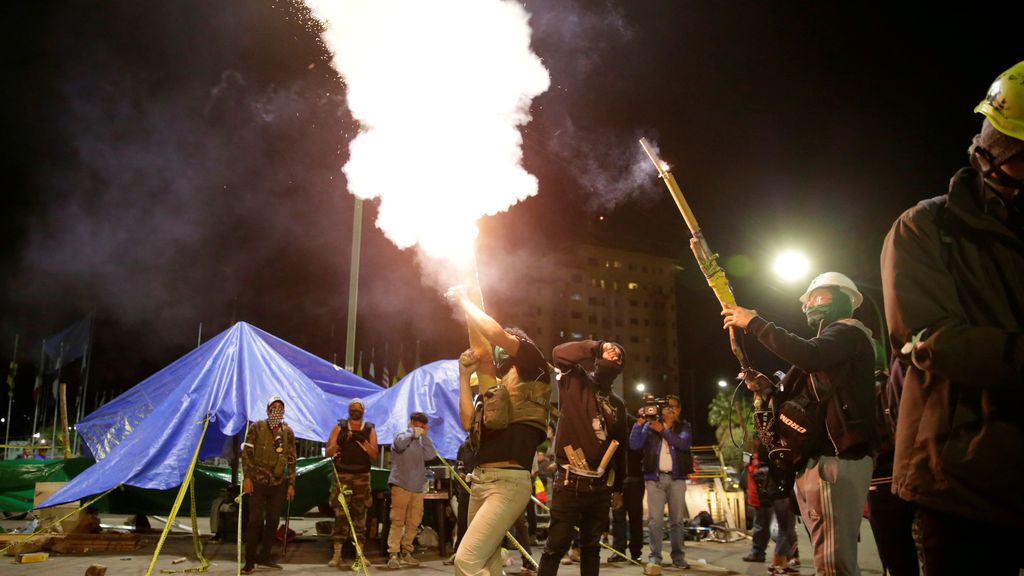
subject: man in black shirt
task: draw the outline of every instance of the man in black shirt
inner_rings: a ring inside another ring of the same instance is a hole
[[[607,527],[612,492],[620,493],[625,473],[625,454],[628,432],[625,406],[622,400],[611,391],[611,384],[622,370],[624,351],[620,344],[586,340],[559,345],[553,351],[553,358],[560,373],[558,380],[560,416],[555,436],[555,460],[558,466],[553,489],[549,534],[539,568],[539,576],[553,576],[557,573],[560,560],[570,547],[575,525],[580,529],[580,573],[585,576],[598,575],[600,562],[600,537]],[[599,477],[578,473],[598,470],[602,459],[614,440],[620,446],[604,474]],[[584,463],[578,457],[574,466],[567,455],[567,450],[583,456]],[[580,464],[585,464],[587,470],[582,470]],[[594,366],[589,371],[585,365]]]
[[[448,299],[462,307],[469,323],[495,347],[496,373],[508,395],[510,405],[508,421],[499,425],[488,421],[485,413],[475,407],[470,388],[470,375],[479,368],[479,360],[472,350],[465,351],[460,359],[460,417],[462,426],[476,440],[469,509],[469,524],[455,556],[455,575],[465,576],[483,573],[502,574],[500,547],[505,535],[525,508],[532,494],[531,470],[536,448],[546,440],[547,410],[550,393],[550,375],[548,365],[538,348],[523,331],[513,328],[504,328],[477,306],[462,289],[452,289],[447,295]],[[488,395],[489,390],[480,390],[481,397]],[[520,400],[529,397],[526,407]]]

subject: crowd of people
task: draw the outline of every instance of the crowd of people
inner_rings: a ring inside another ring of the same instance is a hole
[[[808,531],[817,575],[857,575],[859,530],[866,501],[882,563],[894,575],[982,573],[1016,575],[1021,564],[1011,545],[1020,540],[1024,503],[1011,472],[1024,469],[1024,415],[1014,408],[1022,398],[1024,344],[1024,65],[1022,61],[998,77],[977,109],[985,118],[969,149],[969,165],[954,176],[947,194],[923,201],[900,216],[885,239],[880,265],[892,366],[867,326],[852,317],[864,299],[854,280],[836,271],[818,275],[799,299],[815,337],[803,338],[738,305],[723,310],[723,328],[742,330],[792,367],[778,382],[748,368],[742,376],[756,397],[760,418],[747,472],[749,501],[754,510],[753,544],[747,562],[766,562],[771,520],[775,517],[779,531],[768,571],[779,574],[798,572],[797,514]],[[610,386],[626,364],[626,351],[619,343],[589,340],[568,342],[553,348],[550,364],[527,333],[502,326],[483,311],[463,289],[448,294],[492,348],[467,350],[460,358],[460,420],[469,437],[459,453],[469,491],[460,487],[458,540],[452,564],[458,576],[502,575],[502,543],[531,506],[539,448],[549,442],[553,452],[544,464],[553,468],[549,531],[535,572],[553,576],[571,549],[577,549],[580,574],[598,575],[602,535],[612,527],[611,561],[643,561],[643,498],[646,493],[648,548],[644,574],[660,574],[666,530],[671,566],[687,570],[684,536],[686,478],[693,470],[691,425],[680,419],[680,398],[669,395],[659,416],[631,415]],[[294,437],[282,420],[284,403],[272,398],[267,419],[251,426],[243,457],[251,510],[245,574],[259,564],[273,567],[268,546],[282,501],[294,494]],[[333,566],[342,567],[342,542],[363,539],[371,463],[379,453],[373,425],[364,421],[362,401],[351,401],[348,419],[339,421],[326,445],[337,472],[331,500],[337,509]],[[423,464],[435,456],[426,416],[417,412],[394,438],[388,568],[417,565],[411,542],[423,513]],[[558,386],[557,426],[549,439],[552,373]],[[895,388],[897,399],[879,408],[879,398]],[[525,558],[523,573],[534,572]]]

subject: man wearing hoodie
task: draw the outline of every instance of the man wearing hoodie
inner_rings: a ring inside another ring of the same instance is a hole
[[[1024,468],[1024,336],[1024,67],[1022,60],[998,77],[974,111],[985,116],[968,152],[971,166],[960,169],[950,181],[948,193],[918,203],[898,217],[885,240],[881,257],[881,272],[890,342],[907,362],[896,427],[892,490],[898,497],[916,504],[915,534],[927,576],[968,573],[1017,575],[1022,559],[1013,551],[1023,537],[1024,498],[1020,492],[1019,471]]]
[[[611,385],[623,368],[624,351],[621,345],[610,342],[585,340],[561,344],[553,349],[552,356],[559,373],[558,379],[560,416],[555,435],[555,458],[558,468],[554,479],[549,533],[538,570],[539,576],[553,576],[557,573],[560,561],[570,547],[576,525],[580,532],[580,575],[595,576],[599,573],[601,535],[607,529],[612,492],[620,493],[625,473],[625,454],[628,431],[624,402],[612,392]],[[619,442],[620,448],[602,476],[596,477],[578,474],[566,454],[566,448],[581,451],[589,471],[596,471],[612,440]]]
[[[793,366],[778,386],[793,398],[799,399],[809,419],[802,425],[787,417],[783,406],[781,424],[811,432],[803,451],[802,466],[796,470],[795,491],[802,517],[810,532],[817,574],[858,575],[857,548],[862,514],[871,479],[872,453],[878,446],[878,432],[875,420],[874,377],[875,352],[869,329],[851,316],[864,299],[851,279],[841,273],[827,272],[816,277],[800,299],[809,325],[818,331],[817,336],[806,340],[762,318],[756,311],[734,306],[723,311],[725,329],[739,327],[754,335],[764,347]],[[747,373],[747,384],[754,392],[767,396],[777,392],[766,377],[754,378],[755,372]]]

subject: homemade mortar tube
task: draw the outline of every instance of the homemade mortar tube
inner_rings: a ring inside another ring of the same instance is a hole
[[[496,370],[493,359],[492,345],[484,336],[469,320],[467,314],[468,338],[470,347],[475,353],[479,361],[477,372],[477,376],[479,388],[479,394],[483,394],[490,388],[497,384]],[[465,287],[469,299],[482,310],[485,310],[479,282],[476,262],[474,257],[467,270],[463,271],[462,283]]]

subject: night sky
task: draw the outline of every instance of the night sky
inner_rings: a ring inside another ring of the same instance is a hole
[[[95,309],[97,318],[91,388],[124,390],[195,345],[200,321],[205,339],[243,319],[328,359],[343,360],[352,206],[341,170],[358,127],[345,107],[344,88],[306,10],[298,2],[246,0],[147,2],[117,0],[102,2],[23,2],[4,5],[3,194],[0,225],[0,361],[8,362],[15,333],[21,334],[15,415],[32,410],[29,397],[40,341]],[[563,1],[525,1],[533,16],[534,48],[551,73],[551,89],[533,102],[534,121],[524,129],[525,167],[540,180],[540,195],[482,223],[481,272],[484,289],[498,301],[516,296],[516,282],[498,271],[504,262],[526,262],[578,240],[606,242],[681,260],[678,300],[682,367],[693,370],[700,407],[718,390],[714,383],[736,371],[718,321],[718,307],[694,264],[682,219],[652,169],[637,176],[640,135],[657,141],[733,281],[739,302],[798,332],[807,333],[796,299],[806,284],[784,285],[770,275],[770,259],[780,248],[800,248],[812,257],[812,273],[835,269],[849,274],[870,295],[879,298],[878,256],[884,234],[899,213],[919,200],[943,193],[982,120],[972,111],[995,76],[1024,57],[1014,15],[978,6],[943,12],[884,4],[803,2]],[[379,355],[388,343],[393,367],[401,346],[407,367],[418,339],[423,362],[454,357],[465,345],[462,328],[434,289],[422,285],[414,254],[396,250],[373,226],[373,202],[365,214],[357,349]],[[750,343],[755,362],[767,371],[782,367]],[[878,324],[869,302],[858,314],[872,328]],[[29,428],[15,417],[12,436]]]

